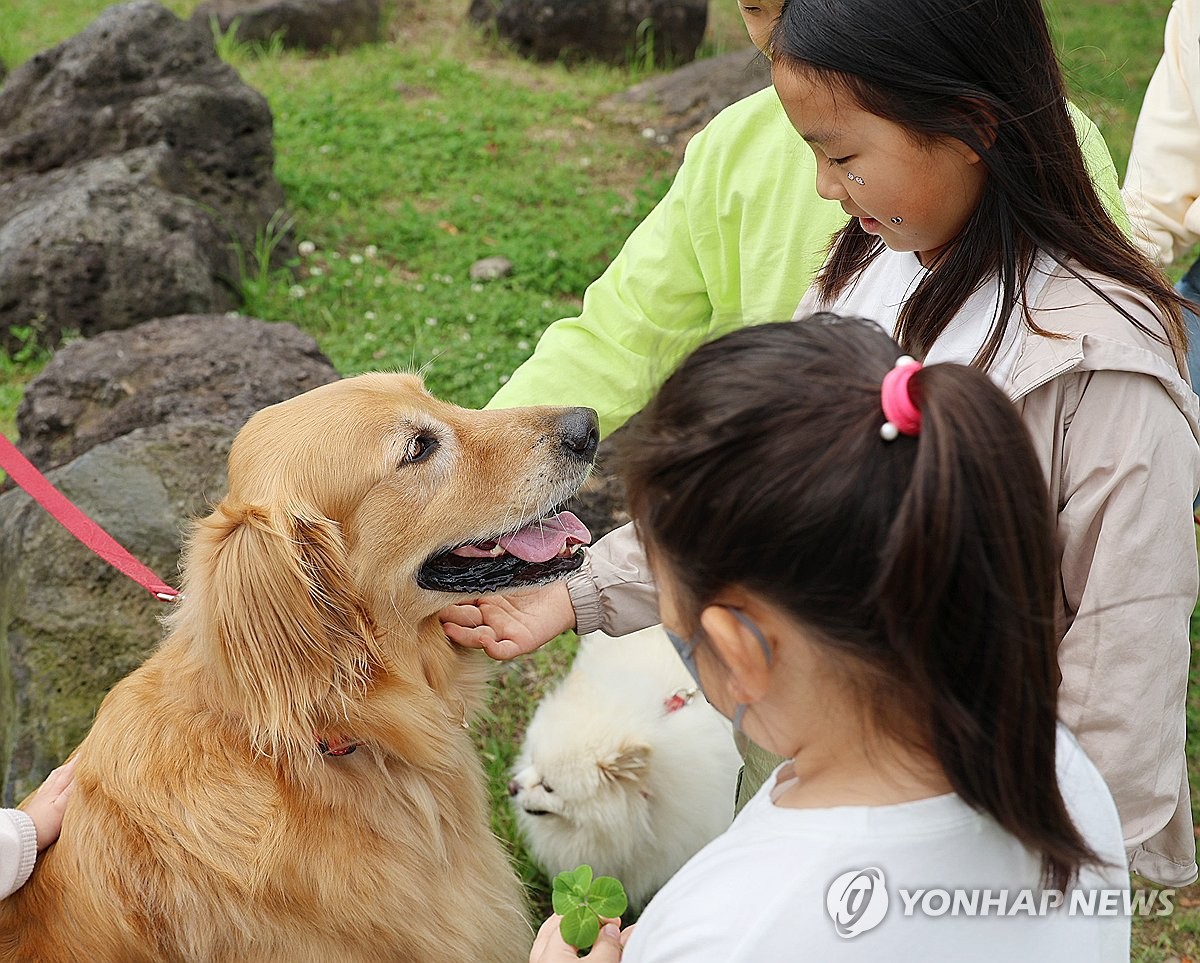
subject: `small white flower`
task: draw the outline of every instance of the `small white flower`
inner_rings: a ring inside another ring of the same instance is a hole
[[[524,351],[529,349],[530,345],[528,341],[523,339],[517,342],[517,349]]]
[[[376,320],[376,313],[373,311],[366,311],[364,315],[365,319],[371,321]]]
[[[469,322],[474,322],[476,319],[476,315],[473,313],[468,313],[466,316],[466,320]],[[469,340],[470,336],[469,333],[464,333],[464,340]]]
[[[328,193],[328,199],[332,201],[336,201],[341,199],[341,194],[338,190],[333,190]]]
[[[483,292],[484,288],[483,284],[476,282],[471,285],[472,291],[477,292]]]
[[[364,259],[362,255],[357,253],[353,253],[349,255],[348,259],[351,264],[360,265],[364,263]]]
[[[306,290],[301,284],[295,284],[289,288],[289,296],[294,299],[300,299],[306,296]]]
[[[309,272],[310,276],[319,277],[324,275],[324,269],[318,266],[315,266],[311,268],[310,267]]]
[[[655,139],[657,135],[657,131],[649,127],[641,129],[641,136],[646,139],[651,140]]]
[[[368,342],[373,342],[377,340],[377,335],[373,332],[365,332],[363,335],[363,339]]]
[[[315,243],[309,240],[299,242],[298,250],[301,255],[306,257],[311,255],[316,252],[316,247]]]
[[[500,385],[506,384],[508,381],[510,376],[506,374],[499,376],[498,381]]]
[[[471,336],[469,332],[463,331],[460,336],[460,340],[464,342],[468,342],[471,340]],[[468,316],[468,320],[473,320],[473,316]]]
[[[385,278],[381,275],[376,275],[373,280],[373,284],[375,287],[379,287],[383,286],[385,282]]]
[[[438,325],[438,319],[434,317],[425,317],[425,323],[429,326],[433,327]]]
[[[371,244],[364,249],[364,253],[367,257],[372,258],[376,257],[378,253],[377,245]]]
[[[546,252],[547,259],[552,260],[557,260],[560,256],[556,249],[551,249]]]
[[[334,149],[333,145],[329,144],[324,144],[319,146],[318,151],[321,154],[327,154],[331,153]]]
[[[414,286],[415,290],[419,293],[425,291],[425,286],[423,283],[419,283]]]

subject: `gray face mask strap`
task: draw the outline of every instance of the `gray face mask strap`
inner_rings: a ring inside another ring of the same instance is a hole
[[[762,649],[767,665],[771,664],[773,660],[773,653],[763,633],[753,621],[737,608],[726,606],[727,610],[732,613],[745,628],[753,634]],[[732,723],[734,730],[742,732],[742,721],[748,706],[743,703],[738,703],[735,708]]]
[[[752,620],[737,608],[730,607],[726,607],[742,624],[746,629],[752,633],[757,640],[761,647],[768,667],[773,662],[773,654],[769,645],[763,633]]]

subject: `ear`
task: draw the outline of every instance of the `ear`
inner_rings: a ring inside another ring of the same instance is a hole
[[[962,102],[961,114],[964,119],[975,131],[980,143],[986,148],[990,148],[995,144],[999,123],[999,119],[993,109],[985,102],[977,98],[969,98]],[[952,139],[953,148],[969,163],[975,164],[981,161],[980,155],[963,141],[958,139]]]
[[[600,761],[599,767],[603,776],[610,781],[618,780],[636,782],[643,778],[651,756],[651,747],[641,743],[629,743]]]
[[[271,756],[301,752],[311,755],[315,740],[361,699],[368,682],[381,667],[371,620],[351,578],[339,525],[307,506],[295,505],[273,509],[225,500],[198,528],[187,550],[186,603],[197,620],[195,643],[208,646],[229,707],[247,718],[255,748]]]
[[[764,697],[769,685],[770,665],[757,636],[730,611],[730,606],[744,610],[748,604],[740,599],[736,602],[725,602],[708,606],[700,614],[701,627],[725,670],[726,686],[737,702],[752,704]]]

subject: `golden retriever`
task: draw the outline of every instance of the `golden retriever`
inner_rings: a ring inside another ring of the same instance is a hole
[[[542,517],[575,491],[589,471],[598,436],[591,409],[530,408],[488,412],[463,410],[433,399],[414,375],[371,374],[327,385],[256,414],[240,432],[230,452],[228,494],[190,535],[184,561],[184,599],[168,618],[168,634],[154,655],[110,692],[80,749],[75,790],[58,843],[43,855],[28,885],[0,904],[0,960],[43,963],[432,961],[488,963],[525,960],[532,938],[522,889],[491,829],[483,774],[466,725],[481,704],[489,660],[446,641],[437,610],[465,595],[543,582],[577,567],[586,533],[570,515]]]

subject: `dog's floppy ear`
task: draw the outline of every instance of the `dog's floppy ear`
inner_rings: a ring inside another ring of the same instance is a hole
[[[637,781],[641,779],[649,763],[651,752],[650,746],[642,743],[627,743],[618,750],[602,759],[599,764],[602,775],[611,780]]]
[[[187,548],[185,568],[186,621],[192,622],[195,643],[207,646],[230,703],[248,718],[254,748],[271,756],[301,752],[311,755],[315,742],[362,694],[381,666],[373,626],[351,577],[340,526],[306,505],[262,508],[226,499],[198,526]]]

